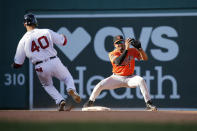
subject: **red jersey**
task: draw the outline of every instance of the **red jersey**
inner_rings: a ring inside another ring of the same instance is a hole
[[[112,72],[118,75],[125,76],[129,76],[133,74],[134,73],[135,63],[135,59],[136,57],[139,61],[140,59],[140,54],[138,50],[134,48],[129,48],[126,56],[124,60],[121,64],[122,65],[116,65],[114,62],[114,60],[122,54],[122,53],[116,50],[113,51],[109,53],[109,57],[112,64],[113,68]]]

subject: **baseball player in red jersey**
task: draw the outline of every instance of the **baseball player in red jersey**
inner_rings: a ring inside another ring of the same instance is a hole
[[[156,111],[157,109],[152,103],[149,94],[145,81],[143,78],[137,75],[134,75],[135,59],[136,58],[139,60],[147,60],[148,58],[146,54],[141,47],[141,43],[138,41],[134,39],[129,38],[125,40],[124,41],[123,36],[116,36],[114,39],[114,45],[115,49],[111,52],[109,53],[109,57],[112,65],[113,67],[113,71],[112,69],[113,74],[109,77],[99,82],[95,87],[89,99],[84,105],[84,107],[89,107],[93,106],[93,104],[96,98],[100,93],[103,90],[107,90],[114,89],[122,87],[132,88],[139,87],[144,98],[146,105],[146,110],[152,111]],[[130,44],[131,44],[136,48],[130,48]]]
[[[54,43],[60,45],[64,46],[67,44],[67,40],[65,36],[48,29],[40,29],[36,28],[37,24],[37,20],[35,16],[32,14],[28,14],[24,15],[24,26],[26,27],[27,31],[22,38],[19,43],[16,52],[14,60],[14,62],[12,65],[13,68],[18,68],[22,66],[26,57],[35,65],[35,69],[38,77],[42,85],[45,90],[55,101],[57,105],[59,105],[58,111],[64,111],[66,103],[64,99],[54,86],[53,84],[52,77],[55,77],[64,82],[67,87],[67,91],[69,95],[71,95],[75,102],[80,103],[81,99],[76,90],[74,83],[74,81],[70,73],[66,67],[65,67],[57,56],[57,53],[53,46],[54,46]]]

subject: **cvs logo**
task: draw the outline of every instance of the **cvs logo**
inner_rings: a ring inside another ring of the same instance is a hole
[[[113,37],[117,35],[122,35],[126,37],[124,38],[130,37],[138,39],[141,41],[143,49],[146,51],[148,46],[149,45],[151,40],[152,44],[157,48],[151,49],[150,48],[150,52],[152,56],[155,60],[162,61],[170,61],[176,58],[179,53],[179,49],[178,45],[175,40],[172,39],[179,37],[177,32],[173,27],[167,26],[160,26],[153,29],[153,27],[142,27],[141,32],[139,38],[135,38],[135,33],[133,27],[122,27],[122,29],[120,29],[116,27],[107,26],[102,28],[97,31],[94,40],[94,49],[96,54],[98,58],[104,61],[109,61],[108,56],[108,52],[105,48],[105,39],[108,37]],[[57,32],[62,33],[66,35],[70,44],[69,43],[67,47],[60,47],[60,48],[67,57],[72,61],[78,56],[80,52],[82,52],[85,47],[89,44],[91,40],[91,36],[89,34],[84,28],[80,27],[79,27],[71,34],[65,27],[61,27]]]

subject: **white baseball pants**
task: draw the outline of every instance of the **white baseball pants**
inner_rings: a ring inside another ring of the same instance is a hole
[[[102,90],[109,90],[118,88],[122,87],[133,88],[139,87],[144,98],[145,102],[146,102],[151,99],[150,98],[149,94],[145,81],[142,77],[136,75],[128,76],[111,75],[111,76],[101,81],[97,84],[93,90],[93,91],[89,99],[89,100],[94,101],[95,101],[96,97],[100,94]]]
[[[75,91],[76,91],[75,84],[74,86],[74,81],[69,71],[68,70],[62,63],[58,57],[57,57],[53,59],[50,59],[46,61],[35,66],[36,72],[41,83],[47,93],[55,100],[56,104],[58,104],[62,101],[60,100],[64,100],[64,99],[60,93],[57,90],[54,86],[53,84],[52,77],[55,77],[61,81],[63,81],[67,87],[67,91],[71,89]]]

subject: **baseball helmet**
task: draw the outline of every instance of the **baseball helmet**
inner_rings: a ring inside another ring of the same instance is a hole
[[[24,16],[24,23],[25,23],[29,26],[33,25],[38,26],[38,23],[36,18],[35,15],[34,15],[30,13],[26,14]]]

